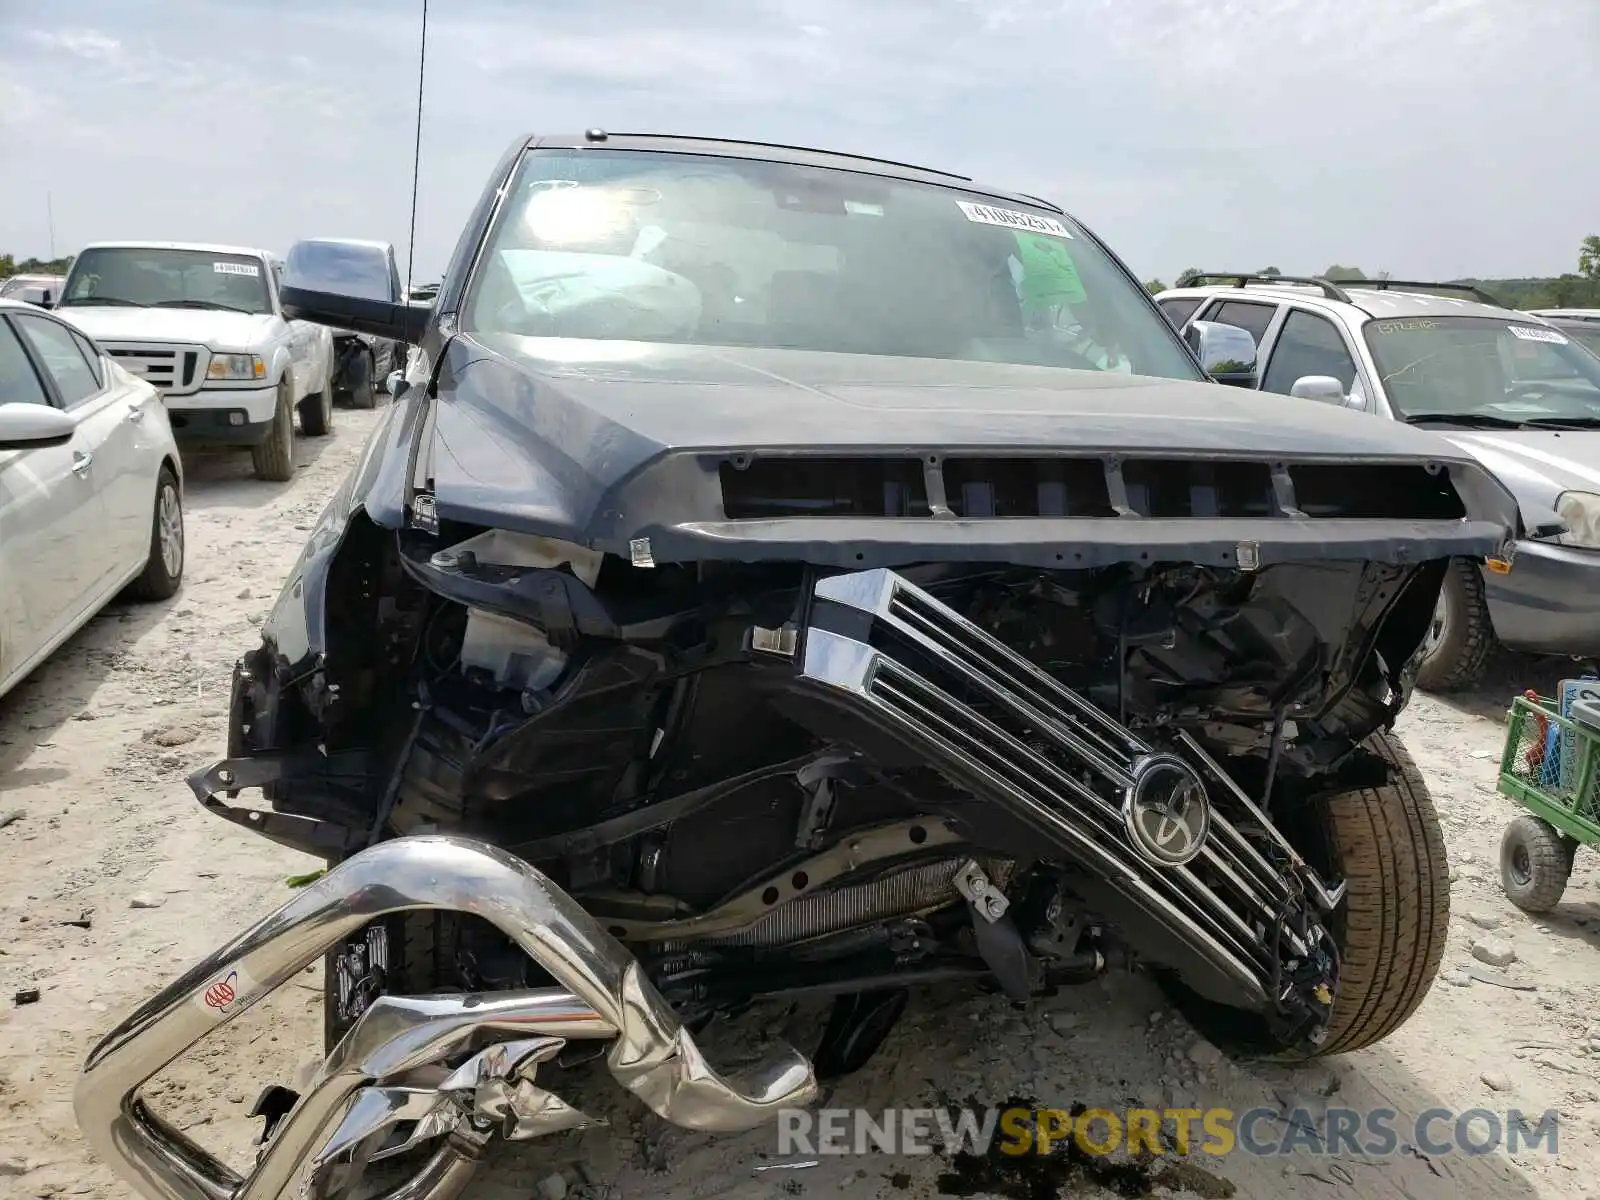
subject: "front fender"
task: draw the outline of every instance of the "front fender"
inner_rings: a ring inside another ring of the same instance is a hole
[[[299,397],[299,385],[301,381],[295,376],[293,358],[288,346],[280,342],[272,345],[265,356],[268,362],[268,378],[276,382],[286,377],[290,378],[295,394],[291,398],[297,401]]]
[[[316,359],[322,368],[322,376],[319,382],[319,391],[327,388],[332,384],[335,358],[334,344],[331,330],[324,326],[317,326]]]
[[[415,388],[384,409],[359,458],[327,504],[263,624],[263,637],[278,671],[297,676],[314,665],[326,647],[326,599],[328,574],[355,520],[364,519],[381,528],[399,530],[404,522],[412,448],[420,434],[431,402],[423,388]]]

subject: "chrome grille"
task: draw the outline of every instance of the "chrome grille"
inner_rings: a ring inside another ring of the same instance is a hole
[[[915,741],[933,765],[977,792],[999,799],[1050,836],[1072,857],[1105,876],[1171,926],[1195,930],[1212,960],[1241,982],[1263,990],[1277,973],[1276,932],[1286,908],[1307,894],[1325,908],[1337,902],[1260,810],[1195,741],[1182,734],[1172,747],[1156,748],[931,595],[886,569],[824,578],[814,590],[819,605],[835,604],[874,616],[869,642],[820,627],[818,610],[806,634],[802,675],[854,695],[891,728]],[[1195,858],[1177,865],[1154,863],[1135,842],[1130,808],[1141,777],[1157,764],[1179,764],[1204,784],[1211,825]],[[1288,943],[1302,955],[1307,948],[1291,934]]]
[[[132,374],[144,378],[165,395],[183,395],[198,391],[205,379],[211,355],[204,346],[160,343],[152,344],[133,344],[102,341],[107,353]]]

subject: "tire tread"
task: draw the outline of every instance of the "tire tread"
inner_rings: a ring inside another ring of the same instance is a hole
[[[274,428],[263,442],[251,447],[252,466],[257,479],[270,482],[286,482],[292,480],[295,468],[294,431],[294,409],[288,398],[285,384],[280,382],[277,404],[274,415]],[[290,434],[286,449],[278,433],[277,422],[288,422]]]
[[[1395,1031],[1416,1011],[1433,985],[1447,944],[1450,910],[1448,859],[1437,814],[1422,774],[1398,738],[1378,733],[1368,744],[1393,767],[1388,785],[1340,793],[1327,800],[1328,828],[1348,886],[1340,985],[1327,1040],[1318,1048],[1317,1057],[1345,1053],[1372,1045]]]
[[[1481,679],[1489,657],[1497,643],[1487,603],[1484,581],[1477,565],[1469,561],[1452,559],[1443,587],[1455,591],[1455,611],[1461,614],[1461,628],[1457,631],[1447,630],[1439,648],[1447,657],[1424,661],[1417,673],[1417,685],[1429,691],[1448,692],[1469,689]]]

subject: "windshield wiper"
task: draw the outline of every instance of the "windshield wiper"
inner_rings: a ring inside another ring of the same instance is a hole
[[[1405,415],[1402,419],[1406,424],[1453,424],[1468,428],[1503,429],[1518,429],[1527,428],[1529,423],[1523,420],[1506,418],[1489,414],[1472,413],[1425,412]]]
[[[1600,429],[1600,416],[1552,416],[1515,419],[1481,413],[1456,414],[1439,412],[1414,414],[1402,418],[1406,424],[1451,424],[1467,428],[1527,430],[1569,430]]]
[[[158,302],[153,307],[167,307],[190,308],[227,311],[249,314],[250,310],[210,300],[190,299],[176,299]]]
[[[89,296],[65,300],[57,307],[97,305],[107,305],[137,307],[143,306],[133,301],[117,297],[105,296]]]
[[[1566,429],[1593,429],[1600,428],[1600,416],[1552,416],[1548,417],[1531,418],[1523,422],[1524,427],[1530,428],[1559,430]]]

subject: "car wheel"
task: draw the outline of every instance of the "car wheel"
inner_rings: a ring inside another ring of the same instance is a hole
[[[1450,902],[1448,863],[1439,819],[1423,777],[1403,745],[1390,734],[1374,734],[1363,747],[1388,766],[1388,783],[1307,797],[1304,803],[1273,805],[1285,834],[1326,879],[1344,879],[1348,891],[1327,922],[1341,954],[1339,983],[1326,1036],[1320,1044],[1287,1050],[1275,1043],[1264,1017],[1207,1001],[1179,984],[1167,981],[1176,1003],[1212,1043],[1242,1056],[1300,1060],[1350,1052],[1373,1044],[1392,1034],[1416,1011],[1433,984],[1448,941]]]
[[[360,377],[353,382],[350,394],[351,407],[358,409],[373,409],[376,405],[376,394],[374,380],[374,367],[373,360],[370,355],[362,357],[357,360],[361,368]]]
[[[1454,558],[1450,563],[1428,633],[1423,645],[1416,680],[1418,686],[1432,692],[1447,692],[1470,688],[1480,679],[1496,640],[1488,609],[1481,572],[1475,563]]]
[[[1500,867],[1503,890],[1514,905],[1530,913],[1545,913],[1555,908],[1562,898],[1573,868],[1576,843],[1565,839],[1548,823],[1531,815],[1522,815],[1510,822],[1503,835],[1500,853]]]
[[[326,380],[322,390],[304,399],[299,406],[300,423],[302,432],[309,437],[327,436],[330,432],[333,420],[333,386],[331,377]]]
[[[175,473],[164,465],[159,472],[155,498],[149,554],[143,571],[128,588],[129,597],[142,601],[157,601],[169,598],[177,592],[181,584],[185,555],[184,521],[181,494]]]
[[[290,382],[286,376],[277,387],[277,403],[272,425],[265,440],[251,449],[252,460],[256,477],[261,480],[275,482],[287,482],[294,475],[294,411],[290,396]]]

